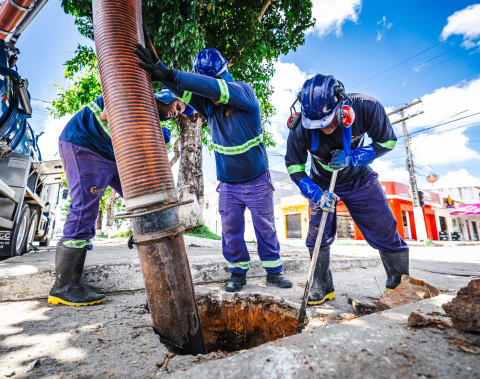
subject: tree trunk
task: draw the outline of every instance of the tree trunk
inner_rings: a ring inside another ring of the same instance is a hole
[[[193,226],[203,222],[203,213],[204,193],[203,182],[202,159],[202,125],[204,120],[202,116],[196,113],[189,117],[180,116],[177,121],[180,133],[181,144],[180,151],[180,163],[178,180],[177,185],[178,196],[181,201],[193,199],[193,203],[185,205],[179,207],[179,214],[181,223],[186,227]]]
[[[102,234],[102,229],[103,213],[101,207],[99,209],[98,215],[96,221],[95,227],[96,231],[96,234]]]
[[[110,193],[109,202],[106,214],[106,233],[112,229],[114,213],[115,212],[116,200],[115,195],[116,197],[116,191],[112,189],[111,189]]]

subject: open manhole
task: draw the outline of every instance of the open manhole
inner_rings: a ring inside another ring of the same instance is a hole
[[[210,295],[198,300],[199,311],[207,346],[207,352],[214,352],[218,351],[229,352],[252,348],[267,342],[295,334],[298,317],[298,310],[281,301],[277,301],[273,298],[268,298],[257,296],[245,298],[221,299]]]

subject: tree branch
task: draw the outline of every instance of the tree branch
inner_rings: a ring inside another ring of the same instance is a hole
[[[257,22],[259,22],[263,16],[267,9],[275,0],[266,0],[263,5],[261,10],[257,19]]]
[[[170,162],[170,166],[173,167],[176,162],[180,159],[180,152],[179,148],[180,144],[180,135],[175,142],[174,147],[173,145],[173,150],[175,154],[173,158],[172,158]]]
[[[257,28],[256,27],[256,23],[260,22],[265,13],[268,8],[276,0],[265,0],[260,11],[258,16],[256,20],[253,24],[253,29]],[[245,40],[245,44],[244,45],[238,52],[238,53],[229,60],[228,67],[229,67],[233,66],[235,62],[238,58],[237,59],[237,54],[239,57],[244,50],[248,42],[249,43],[251,39],[251,38]]]

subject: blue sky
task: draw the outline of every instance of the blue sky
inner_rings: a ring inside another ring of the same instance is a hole
[[[289,112],[289,107],[305,80],[317,73],[332,74],[344,83],[348,92],[364,92],[374,96],[390,111],[421,97],[424,103],[411,108],[410,115],[421,109],[425,113],[408,121],[407,126],[411,134],[419,185],[425,189],[433,187],[424,180],[428,174],[435,173],[440,179],[434,186],[445,187],[480,185],[480,113],[480,78],[480,4],[464,1],[406,1],[314,0],[313,12],[317,20],[315,27],[308,31],[305,44],[296,51],[280,58],[273,81],[275,92],[272,100],[278,112],[269,126],[277,142],[277,148],[269,150],[270,165],[273,170],[285,171],[283,159],[287,134],[286,122]],[[32,124],[36,131],[47,131],[41,139],[44,156],[51,157],[56,151],[56,139],[67,120],[52,120],[44,109],[45,101],[50,101],[57,94],[54,84],[63,85],[63,63],[72,57],[78,43],[94,45],[78,33],[71,16],[65,15],[58,1],[50,1],[20,38],[17,46],[21,51],[18,63],[20,74],[30,80],[29,91],[35,100]],[[396,149],[372,164],[382,179],[408,183],[403,138],[399,138]],[[215,177],[214,160],[211,154],[205,153],[204,176],[206,181]],[[402,137],[401,129],[396,126],[397,137]]]

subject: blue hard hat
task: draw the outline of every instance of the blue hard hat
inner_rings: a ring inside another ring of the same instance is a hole
[[[317,74],[312,78],[308,79],[303,85],[301,93],[302,117],[302,124],[305,129],[316,129],[323,128],[329,125],[336,113],[337,109],[342,103],[342,97],[338,95],[338,88],[343,88],[343,84],[330,75]]]
[[[164,88],[159,92],[155,93],[154,95],[157,100],[162,102],[165,104],[169,104],[174,100],[178,98],[171,92],[171,91],[166,88]],[[185,111],[181,113],[187,116],[191,116],[194,112],[194,110],[189,104],[185,103]]]
[[[197,55],[194,59],[193,65],[194,67],[194,72],[211,77],[221,76],[220,75],[227,70],[228,61],[222,56],[218,50],[211,48],[213,49],[202,49]]]

